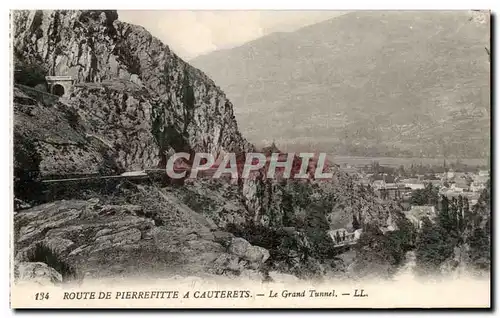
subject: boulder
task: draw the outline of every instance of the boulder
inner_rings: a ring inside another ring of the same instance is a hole
[[[37,283],[38,284],[44,286],[56,285],[62,282],[62,275],[54,269],[50,267],[46,264],[41,262],[21,262],[15,264],[14,275],[16,283],[23,282]]]
[[[258,246],[252,246],[249,242],[242,238],[233,238],[229,247],[229,252],[240,257],[248,260],[253,263],[257,263],[261,264],[265,262],[270,256],[269,251],[262,247]]]
[[[250,246],[252,247],[248,248],[245,257],[247,259],[251,262],[260,263],[264,263],[270,256],[270,255],[269,251],[262,247],[258,246]]]
[[[215,274],[220,275],[227,273],[228,271],[233,272],[241,272],[244,268],[244,264],[239,262],[239,257],[231,254],[223,253],[213,262],[212,267],[209,271]]]
[[[242,238],[233,238],[229,247],[229,252],[240,257],[245,257],[247,250],[252,246],[249,242]]]

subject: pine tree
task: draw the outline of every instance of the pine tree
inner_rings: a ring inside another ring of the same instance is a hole
[[[387,278],[394,272],[396,261],[391,251],[394,246],[393,242],[388,239],[388,237],[383,234],[377,226],[367,225],[364,231],[354,249],[357,251],[352,267],[353,271],[360,277],[367,276],[375,276]]]
[[[433,183],[428,183],[425,188],[428,201],[427,205],[428,204],[432,205],[436,207],[437,207],[439,199],[439,196],[438,189],[431,184]]]
[[[459,213],[458,215],[457,228],[458,233],[461,234],[464,232],[465,228],[465,220],[463,214]]]
[[[469,201],[467,197],[464,197],[463,202],[463,208],[464,220],[467,221],[468,217],[470,212]]]
[[[485,232],[490,240],[491,238],[491,215],[488,215],[487,219],[485,223]]]
[[[447,231],[450,232],[456,230],[458,227],[457,223],[458,219],[458,207],[457,200],[454,196],[449,207],[450,224],[448,229],[447,227]]]
[[[442,228],[447,230],[448,231],[451,227],[451,223],[449,211],[449,201],[447,197],[443,195],[441,201],[441,208],[438,215],[438,223]]]
[[[457,204],[457,230],[459,234],[463,233],[465,227],[464,218],[464,200],[462,196],[459,196]]]
[[[472,265],[476,268],[482,270],[489,270],[490,266],[491,253],[490,250],[490,242],[486,233],[482,228],[476,228],[470,236],[468,241],[470,246],[470,257]]]
[[[357,218],[354,214],[353,217],[352,226],[354,231],[360,228],[361,227]]]
[[[457,211],[459,214],[463,214],[463,209],[464,205],[463,202],[463,198],[460,194],[457,201]]]
[[[419,235],[416,244],[416,259],[417,271],[422,274],[432,274],[437,272],[440,266],[446,259],[452,255],[453,251],[453,245],[444,229],[441,226],[435,225],[427,218],[425,218]]]

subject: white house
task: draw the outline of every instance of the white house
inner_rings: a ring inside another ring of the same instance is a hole
[[[431,221],[435,219],[437,215],[436,211],[434,206],[411,206],[410,210],[405,212],[405,215],[408,220],[418,229],[420,229],[422,225],[423,221],[424,218],[428,217]]]
[[[478,174],[479,176],[484,177],[489,176],[489,171],[487,170],[480,170]]]
[[[446,174],[446,178],[451,179],[453,179],[455,176],[455,174],[453,170],[451,168]]]
[[[475,181],[471,183],[470,187],[470,191],[475,192],[480,192],[484,190],[485,188],[485,184],[481,182],[479,182]]]
[[[353,232],[349,232],[345,229],[343,228],[339,228],[341,229],[337,229],[328,231],[328,233],[331,238],[336,246],[340,246],[344,245],[353,244],[358,240],[361,235],[362,231],[363,230],[359,229]]]
[[[426,186],[422,183],[405,183],[405,187],[411,188],[411,190],[424,189],[425,187]]]
[[[372,187],[376,190],[383,188],[387,187],[386,186],[386,184],[384,180],[376,180],[372,183]]]
[[[360,237],[362,233],[362,229],[358,229],[354,231],[354,238],[355,240],[359,240]]]

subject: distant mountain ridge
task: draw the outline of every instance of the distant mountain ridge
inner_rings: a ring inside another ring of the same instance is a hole
[[[235,106],[235,114],[243,134],[254,144],[269,144],[274,138],[281,147],[293,150],[329,151],[341,155],[372,156],[412,156],[433,157],[438,156],[467,158],[488,157],[490,145],[490,68],[487,50],[490,36],[489,21],[475,19],[471,11],[359,11],[347,14],[291,32],[274,33],[232,49],[217,51],[192,59],[189,63],[205,72],[224,90]]]

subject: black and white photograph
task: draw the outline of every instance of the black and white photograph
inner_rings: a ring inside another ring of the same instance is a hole
[[[11,261],[11,308],[491,308],[492,224],[491,12],[487,10],[129,10],[10,10],[12,182]]]

